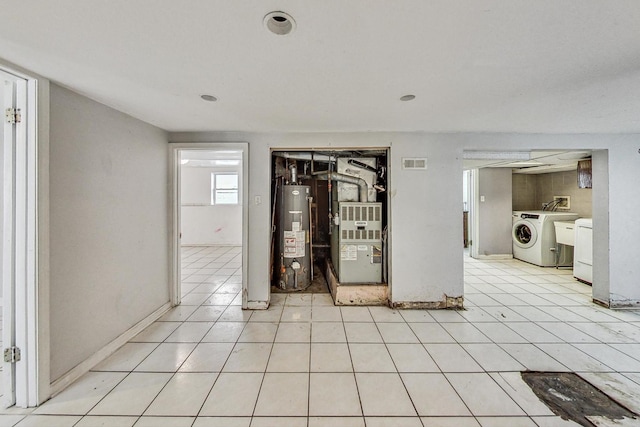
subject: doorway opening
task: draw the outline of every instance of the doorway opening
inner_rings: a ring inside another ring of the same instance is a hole
[[[389,293],[387,228],[389,207],[387,169],[388,149],[345,150],[304,150],[272,151],[271,222],[272,226],[270,278],[272,293],[330,292],[336,305],[378,305],[387,303]]]
[[[468,151],[464,152],[463,207],[469,212],[464,224],[469,230],[470,248],[467,255],[471,258],[486,261],[518,260],[522,268],[533,274],[551,274],[565,276],[552,280],[569,282],[574,281],[591,284],[591,276],[586,280],[574,267],[577,259],[592,264],[592,245],[590,229],[588,243],[575,238],[574,229],[587,218],[590,225],[593,211],[591,183],[592,168],[591,163],[592,151],[587,149],[566,149],[562,150],[539,150],[499,152],[479,151]]]
[[[174,186],[175,190],[174,199],[174,289],[172,299],[175,306],[186,300],[194,310],[211,311],[213,306],[237,305],[247,309],[247,193],[244,188],[247,178],[247,144],[173,144],[175,168]]]

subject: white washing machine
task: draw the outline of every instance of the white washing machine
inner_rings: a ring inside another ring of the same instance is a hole
[[[540,211],[513,211],[513,218],[512,236],[513,246],[513,254],[514,258],[540,266],[545,267],[550,267],[556,265],[555,251],[556,247],[556,243],[554,221],[569,221],[577,219],[579,215],[568,212]],[[568,265],[570,266],[572,260],[570,260]]]

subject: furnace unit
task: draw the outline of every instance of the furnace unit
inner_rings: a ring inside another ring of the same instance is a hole
[[[382,203],[339,202],[337,211],[334,215],[332,239],[332,257],[334,268],[341,283],[380,283],[382,279]]]

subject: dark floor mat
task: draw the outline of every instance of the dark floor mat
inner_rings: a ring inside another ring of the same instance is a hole
[[[557,415],[566,420],[570,420],[586,427],[594,427],[593,423],[589,421],[588,417],[605,417],[611,420],[637,419],[640,426],[640,420],[637,415],[619,404],[604,393],[579,376],[573,373],[543,372],[522,372],[522,378],[531,388],[536,395]]]

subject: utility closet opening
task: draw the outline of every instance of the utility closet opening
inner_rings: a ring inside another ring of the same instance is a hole
[[[272,151],[272,191],[271,195],[272,217],[271,260],[271,292],[276,293],[309,292],[330,292],[335,305],[386,305],[388,301],[388,253],[387,234],[388,212],[388,188],[387,169],[388,149],[372,150],[338,150]]]

